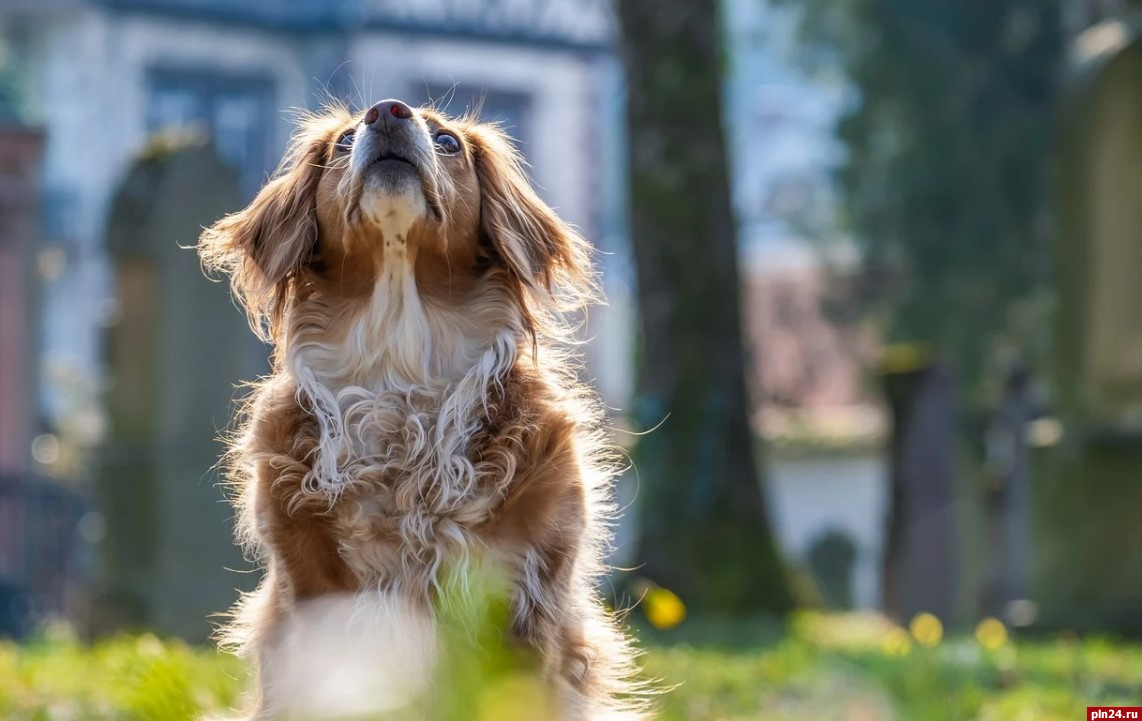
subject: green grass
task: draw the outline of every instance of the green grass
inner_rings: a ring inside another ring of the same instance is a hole
[[[782,632],[745,626],[711,631],[695,623],[649,639],[644,664],[648,674],[677,687],[659,700],[664,720],[716,721],[827,719],[831,721],[1078,721],[1088,705],[1135,705],[1142,696],[1142,647],[1090,638],[1008,643],[993,637],[989,651],[972,635],[947,638],[928,648],[874,616],[803,616]],[[236,704],[244,673],[235,659],[148,636],[115,638],[88,648],[63,631],[49,631],[40,639],[20,646],[0,644],[0,718],[6,721],[111,719],[127,721],[181,721],[205,710],[222,710]]]

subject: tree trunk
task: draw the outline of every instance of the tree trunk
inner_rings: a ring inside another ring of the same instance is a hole
[[[632,241],[637,268],[643,337],[637,413],[644,428],[655,428],[641,439],[635,455],[644,509],[640,553],[645,575],[680,595],[695,614],[736,615],[760,612],[783,614],[794,606],[788,584],[771,535],[748,413],[736,243],[721,115],[723,54],[716,0],[620,0],[619,7],[629,100],[627,109]]]

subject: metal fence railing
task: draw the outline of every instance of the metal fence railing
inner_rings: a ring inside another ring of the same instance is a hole
[[[81,554],[84,544],[79,533],[82,519],[93,508],[90,499],[49,480],[36,477],[0,476],[0,636],[21,636],[31,631],[42,620],[67,614],[69,592],[82,575]]]

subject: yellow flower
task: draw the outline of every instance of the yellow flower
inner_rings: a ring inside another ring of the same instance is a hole
[[[897,626],[888,631],[883,637],[881,646],[884,653],[889,656],[904,656],[911,652],[911,640],[907,632]]]
[[[913,618],[910,624],[911,633],[918,643],[929,648],[937,646],[941,642],[943,635],[943,629],[942,624],[936,616],[928,613],[920,613]]]
[[[653,587],[647,591],[643,599],[644,613],[651,624],[660,629],[668,629],[673,628],[680,624],[686,617],[686,607],[678,596],[667,589],[659,587]]]
[[[1003,623],[993,617],[989,617],[982,620],[977,626],[975,632],[975,636],[980,645],[989,651],[994,651],[1004,646],[1008,640],[1008,633],[1006,628]]]

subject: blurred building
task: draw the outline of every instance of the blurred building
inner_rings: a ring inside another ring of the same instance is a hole
[[[60,613],[69,587],[72,530],[84,508],[80,499],[63,487],[49,483],[33,474],[34,461],[58,459],[59,448],[53,437],[38,435],[36,392],[40,317],[37,249],[40,238],[42,131],[23,118],[19,83],[22,67],[0,52],[0,268],[0,636],[24,633],[34,613]]]
[[[3,453],[29,458],[30,417],[43,418],[44,435],[68,449],[104,448],[98,462],[61,463],[81,456],[65,452],[43,455],[40,471],[89,477],[99,467],[101,506],[113,523],[87,523],[89,541],[104,538],[105,571],[112,570],[109,592],[129,617],[196,638],[207,613],[228,607],[236,580],[223,572],[226,521],[209,470],[221,450],[213,438],[226,423],[231,384],[264,371],[266,350],[234,339],[232,308],[214,305],[203,292],[224,301],[224,286],[200,289],[189,276],[200,276],[192,250],[198,227],[250,200],[277,163],[291,133],[291,110],[315,108],[331,97],[361,106],[387,96],[436,105],[457,115],[476,108],[485,119],[500,121],[518,141],[543,196],[605,251],[618,246],[621,233],[621,73],[612,49],[614,30],[608,4],[599,0],[368,1],[350,0],[13,0],[0,5],[0,92],[23,122],[41,129],[44,147],[35,188],[43,226],[38,245],[24,236],[18,263],[38,269],[43,301],[39,327],[4,324],[40,377],[33,380],[5,367],[0,382],[24,392],[16,407],[24,430],[0,438]],[[590,369],[612,406],[623,406],[629,382],[629,308],[621,269],[607,275],[615,310],[591,313]],[[164,161],[148,140],[163,131],[190,127],[203,132],[219,157],[236,175],[238,189],[191,151]],[[178,188],[179,167],[219,180],[181,205],[155,188]],[[190,353],[152,323],[157,314],[218,349]],[[19,313],[31,305],[10,305],[6,295],[3,310]],[[188,575],[196,577],[193,588],[174,582]]]
[[[0,110],[0,217],[4,218],[0,230],[0,346],[5,350],[0,359],[0,479],[22,474],[28,470],[33,423],[34,393],[34,367],[36,360],[36,286],[34,269],[39,207],[38,171],[42,144],[41,134]]]
[[[43,405],[49,418],[93,413],[100,377],[100,331],[117,313],[105,249],[108,202],[150,132],[192,124],[208,129],[222,158],[238,170],[244,190],[252,196],[279,159],[290,132],[291,109],[313,108],[330,96],[359,104],[388,96],[435,104],[457,113],[479,105],[485,117],[501,120],[519,141],[547,200],[605,246],[616,232],[618,168],[611,159],[621,116],[618,70],[610,50],[611,20],[604,2],[559,1],[468,2],[317,0],[29,0],[0,4],[0,32],[23,70],[23,113],[46,131],[43,182],[47,224],[44,248],[56,262],[45,288]],[[620,393],[621,379],[611,380],[603,363],[597,372],[606,387]],[[98,436],[98,419],[90,418],[85,427]]]
[[[41,136],[34,128],[26,128],[0,100],[0,217],[3,221],[0,225],[0,635],[18,631],[18,624],[7,608],[23,605],[29,581],[28,516],[22,493],[30,467],[33,426],[32,404],[36,343],[35,320],[37,316],[33,262],[36,240],[38,201],[37,173],[41,149]]]

